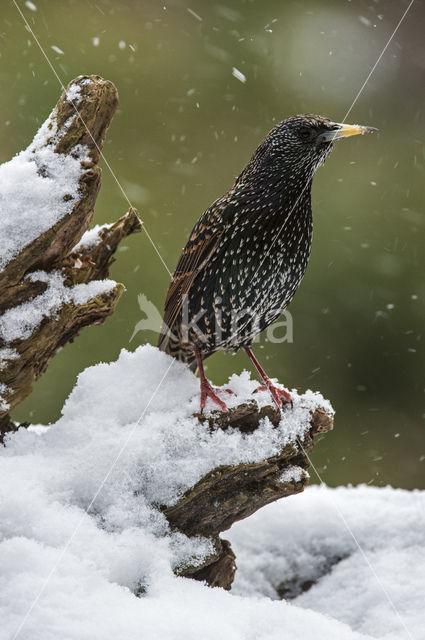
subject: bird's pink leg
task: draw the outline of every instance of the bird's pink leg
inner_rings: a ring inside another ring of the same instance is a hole
[[[201,398],[200,406],[202,412],[205,406],[207,398],[208,397],[219,406],[223,412],[229,411],[226,405],[217,395],[214,390],[212,386],[206,377],[204,371],[201,353],[198,348],[195,348],[195,354],[199,371],[200,376]]]
[[[292,403],[292,399],[289,393],[283,389],[275,386],[267,375],[254,355],[251,349],[247,347],[245,350],[247,354],[253,363],[259,374],[264,384],[257,388],[256,391],[265,390],[269,390],[277,407],[280,408],[282,407],[282,397],[286,403]]]

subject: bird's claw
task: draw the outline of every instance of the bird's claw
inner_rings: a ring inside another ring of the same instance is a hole
[[[254,392],[255,393],[259,391],[263,391],[268,390],[272,396],[273,399],[278,409],[282,408],[283,404],[282,399],[283,399],[285,403],[290,403],[292,408],[293,404],[291,395],[285,390],[275,386],[271,382],[268,384],[264,384],[259,386]]]
[[[206,380],[201,383],[201,412],[202,414],[206,403],[208,396],[214,403],[218,405],[223,412],[228,412],[228,409],[226,405],[218,396],[216,392],[210,383]],[[225,389],[226,392],[233,394],[233,392],[229,389]]]

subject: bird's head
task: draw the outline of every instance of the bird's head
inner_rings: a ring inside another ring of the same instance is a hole
[[[304,114],[289,117],[275,126],[260,145],[251,160],[256,171],[267,171],[276,178],[293,181],[299,183],[312,178],[316,170],[325,160],[332,150],[334,141],[347,137],[377,131],[374,127],[336,123],[325,117],[314,115]]]

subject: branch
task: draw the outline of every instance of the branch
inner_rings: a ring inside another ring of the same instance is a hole
[[[305,426],[303,437],[284,446],[279,454],[260,462],[218,467],[207,474],[193,487],[189,489],[178,503],[163,510],[170,524],[190,537],[198,535],[211,538],[214,542],[217,552],[208,558],[202,567],[185,567],[176,571],[181,574],[207,581],[209,585],[230,588],[235,569],[234,556],[227,541],[218,538],[218,534],[230,528],[234,522],[245,518],[264,506],[281,498],[301,492],[307,484],[309,461],[306,451],[311,448],[315,437],[333,428],[333,415],[318,407],[314,412]],[[226,414],[215,412],[209,418],[195,414],[203,422],[208,421],[211,429],[222,429],[235,428],[245,433],[253,433],[266,416],[276,428],[281,419],[281,413],[275,407],[267,406],[259,410],[256,401],[233,408]]]
[[[123,285],[106,280],[115,250],[122,238],[141,229],[141,222],[134,208],[113,224],[85,233],[93,218],[93,210],[101,182],[101,170],[98,163],[106,132],[118,105],[118,94],[114,85],[98,76],[80,76],[69,84],[52,113],[27,149],[0,168],[0,201],[2,212],[0,229],[0,433],[15,428],[8,413],[31,392],[33,383],[45,370],[57,350],[75,338],[82,328],[103,322],[113,311],[124,289]]]

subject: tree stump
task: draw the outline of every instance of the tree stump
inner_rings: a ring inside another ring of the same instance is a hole
[[[8,413],[31,392],[33,383],[45,370],[57,350],[75,338],[82,328],[103,322],[113,311],[124,289],[123,285],[106,280],[114,252],[122,238],[141,229],[141,222],[134,208],[115,223],[84,234],[93,219],[94,207],[101,183],[101,170],[98,164],[106,133],[118,105],[118,94],[114,85],[98,76],[80,76],[68,85],[55,108],[27,149],[0,168],[0,435],[15,428]]]
[[[177,504],[163,510],[171,526],[190,536],[204,536],[212,540],[215,552],[206,558],[202,566],[186,566],[177,568],[177,574],[204,581],[209,585],[230,589],[236,569],[235,558],[229,542],[220,538],[218,534],[229,529],[234,522],[246,518],[262,507],[281,498],[296,494],[304,490],[309,478],[307,471],[310,464],[307,452],[313,445],[315,437],[333,428],[333,414],[319,407],[312,414],[302,437],[284,446],[279,455],[255,463],[232,466],[222,466],[210,471],[195,486],[188,490]],[[208,418],[200,414],[194,414],[202,422],[208,421],[210,429],[237,429],[245,433],[251,433],[260,426],[261,421],[266,417],[276,428],[281,418],[281,412],[271,405],[259,409],[256,401],[229,409],[229,413],[213,412]]]

